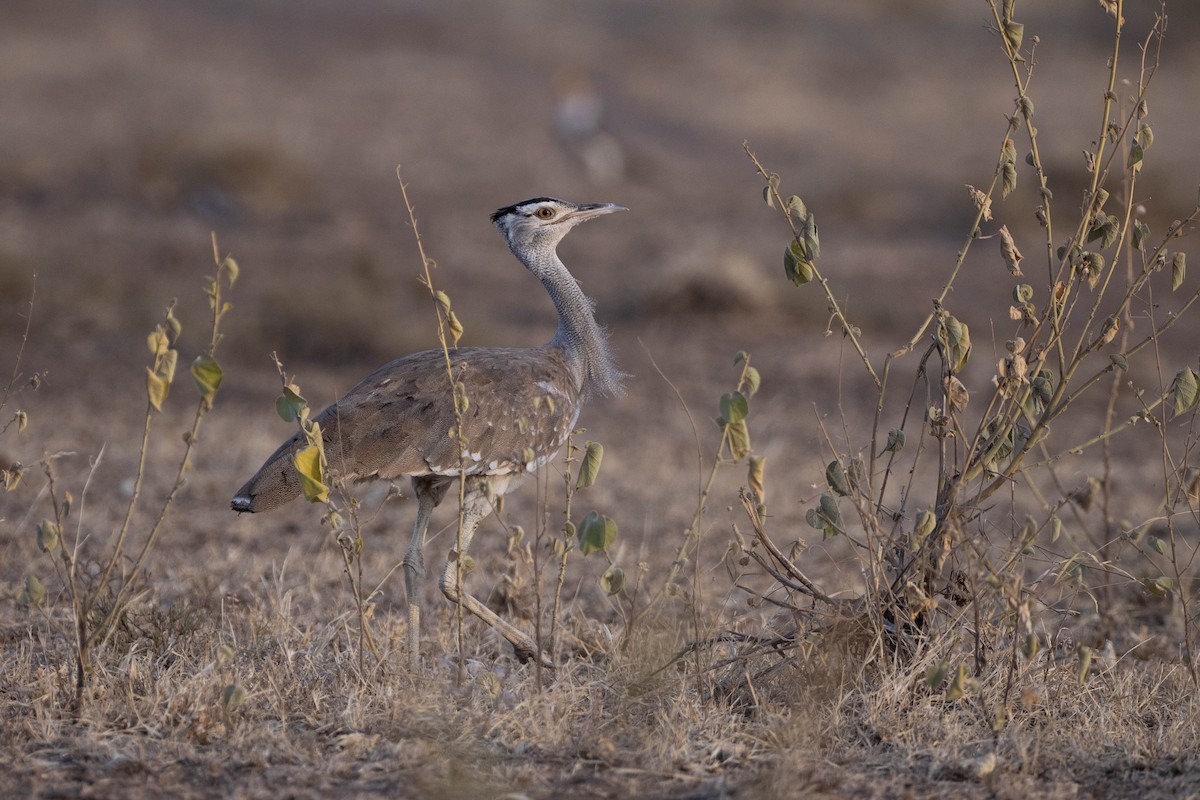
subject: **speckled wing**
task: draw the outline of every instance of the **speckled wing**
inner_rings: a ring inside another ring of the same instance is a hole
[[[467,409],[463,417],[464,451],[460,453],[457,440],[450,435],[455,423],[451,388],[442,351],[434,350],[408,355],[376,370],[342,398],[313,418],[321,426],[328,464],[343,476],[361,479],[439,474],[453,476],[465,465],[468,474],[510,474],[534,471],[557,453],[578,420],[581,391],[560,347],[546,346],[531,349],[465,348],[453,352],[454,374],[466,389]],[[280,447],[235,496],[234,510],[258,512],[273,509],[301,495],[300,483],[291,456],[304,442],[299,432]]]

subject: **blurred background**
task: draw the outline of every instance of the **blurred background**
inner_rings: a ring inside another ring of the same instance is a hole
[[[714,448],[717,399],[734,378],[733,355],[748,349],[764,377],[751,428],[767,463],[773,514],[798,522],[824,468],[813,418],[860,404],[858,372],[839,335],[825,337],[828,312],[815,287],[793,288],[782,276],[787,227],[763,202],[743,141],[814,211],[822,227],[822,266],[879,359],[922,318],[962,244],[974,211],[963,184],[988,184],[1015,93],[984,1],[936,0],[561,2],[420,2],[269,0],[54,2],[6,0],[0,30],[0,366],[13,364],[35,275],[37,296],[22,371],[47,373],[20,459],[61,448],[91,453],[107,442],[115,476],[133,456],[143,403],[144,336],[174,296],[184,325],[183,357],[190,360],[207,338],[201,278],[212,271],[210,232],[243,267],[220,356],[226,375],[193,507],[223,515],[225,498],[289,430],[272,412],[279,381],[268,355],[275,350],[319,407],[385,360],[435,344],[434,321],[395,174],[401,164],[427,251],[440,264],[434,280],[452,296],[469,344],[534,345],[553,334],[553,307],[487,221],[491,210],[537,195],[619,203],[632,210],[573,232],[560,252],[597,305],[631,381],[627,397],[588,408],[582,423],[608,447],[608,477],[595,499],[634,532],[670,529],[690,519],[697,473],[691,424],[653,363],[673,382],[696,417],[706,454]],[[1031,94],[1059,214],[1074,213],[1086,167],[1081,152],[1098,134],[1112,24],[1095,0],[1017,4],[1027,40],[1041,37]],[[1152,230],[1189,213],[1200,184],[1200,9],[1176,2],[1149,107],[1156,138],[1140,185]],[[978,353],[1005,339],[1007,299],[1012,284],[995,246],[974,247],[949,307],[973,327]],[[995,208],[1033,263],[1040,251],[1032,173],[1022,165],[1018,191]],[[1157,2],[1129,0],[1122,77],[1136,81],[1136,41],[1147,35]],[[298,506],[282,518],[311,527],[311,511]],[[977,381],[989,379],[989,358],[979,358]]]

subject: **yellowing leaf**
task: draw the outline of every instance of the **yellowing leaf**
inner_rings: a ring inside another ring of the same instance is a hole
[[[457,345],[464,332],[464,328],[453,311],[448,311],[446,315],[447,319],[447,323],[455,346]]]
[[[310,444],[296,452],[294,456],[294,464],[301,480],[301,485],[304,496],[309,502],[329,502],[328,487],[324,482],[324,457],[320,447]]]
[[[229,281],[229,286],[232,288],[240,273],[240,269],[236,261],[231,257],[226,257],[223,261],[221,266],[224,268],[228,275]]]
[[[602,589],[609,595],[616,595],[621,593],[625,584],[625,574],[622,569],[614,565],[604,572],[599,581]]]
[[[760,506],[765,504],[765,484],[764,480],[765,464],[765,458],[761,457],[751,456],[748,461],[748,469],[747,478],[748,486],[753,495]]]
[[[168,384],[157,374],[149,367],[147,367],[147,389],[149,402],[155,410],[160,411],[168,393]]]
[[[166,352],[170,345],[167,334],[162,326],[158,325],[147,337],[147,346],[153,356],[156,359]]]
[[[190,370],[203,399],[210,405],[221,383],[223,376],[223,371],[215,359],[210,355],[205,354],[197,357],[192,363]]]
[[[738,422],[729,424],[727,428],[729,436],[729,446],[731,454],[735,460],[743,458],[750,453],[751,449],[748,429],[744,419]]]
[[[810,282],[814,275],[814,268],[811,258],[798,241],[793,240],[785,250],[784,257],[785,276],[797,286]]]

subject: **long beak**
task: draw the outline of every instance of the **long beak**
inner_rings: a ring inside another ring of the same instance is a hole
[[[615,212],[628,210],[626,207],[612,203],[593,203],[580,205],[577,210],[571,212],[568,216],[579,221],[583,221],[595,217]]]

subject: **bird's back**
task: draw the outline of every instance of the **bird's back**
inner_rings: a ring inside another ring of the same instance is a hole
[[[460,453],[458,440],[450,434],[456,422],[451,385],[442,350],[430,350],[406,356],[377,369],[338,401],[313,418],[320,425],[328,464],[339,476],[360,479],[428,475],[458,476],[464,466],[468,474],[510,474],[534,471],[557,453],[578,420],[581,387],[561,348],[549,345],[535,348],[464,348],[452,352],[454,378],[463,383],[468,403],[461,422],[466,444]],[[302,488],[291,456],[306,443],[299,431],[279,447],[233,499],[233,510],[256,512],[274,509],[299,496]]]

